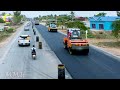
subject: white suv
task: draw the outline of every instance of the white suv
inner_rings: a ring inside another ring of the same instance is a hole
[[[30,46],[30,36],[28,35],[21,35],[20,37],[19,35],[18,44],[20,47],[22,45],[23,46],[27,45]]]

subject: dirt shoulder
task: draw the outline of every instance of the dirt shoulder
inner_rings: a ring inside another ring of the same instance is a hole
[[[111,53],[117,56],[120,56],[120,43],[115,41],[114,39],[94,39],[88,38],[89,43],[92,45],[94,45],[102,48],[106,51]],[[57,30],[66,34],[68,32],[65,30]]]
[[[19,31],[19,29],[17,29],[23,25],[22,23],[22,25],[10,26],[15,29],[15,32],[11,33],[10,34],[10,35],[6,37],[1,41],[0,42],[0,48],[1,48],[7,45],[8,43],[8,41],[9,43],[11,39],[15,37],[13,36],[16,35]]]

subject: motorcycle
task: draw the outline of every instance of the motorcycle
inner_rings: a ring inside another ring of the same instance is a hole
[[[35,52],[33,53],[32,51],[32,57],[35,61],[36,57],[36,53]]]

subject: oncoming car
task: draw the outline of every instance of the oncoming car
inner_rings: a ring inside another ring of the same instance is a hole
[[[30,36],[28,35],[20,35],[18,40],[18,44],[19,46],[23,46],[27,45],[30,46]]]

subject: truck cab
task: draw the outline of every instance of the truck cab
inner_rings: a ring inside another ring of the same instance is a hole
[[[89,52],[89,44],[87,40],[82,38],[80,31],[80,29],[76,28],[69,28],[67,31],[67,35],[68,36],[64,37],[63,42],[65,50],[66,49],[68,49],[70,54],[73,54],[73,51],[82,51],[86,54],[90,53]]]
[[[39,20],[35,20],[35,25],[39,25]]]

